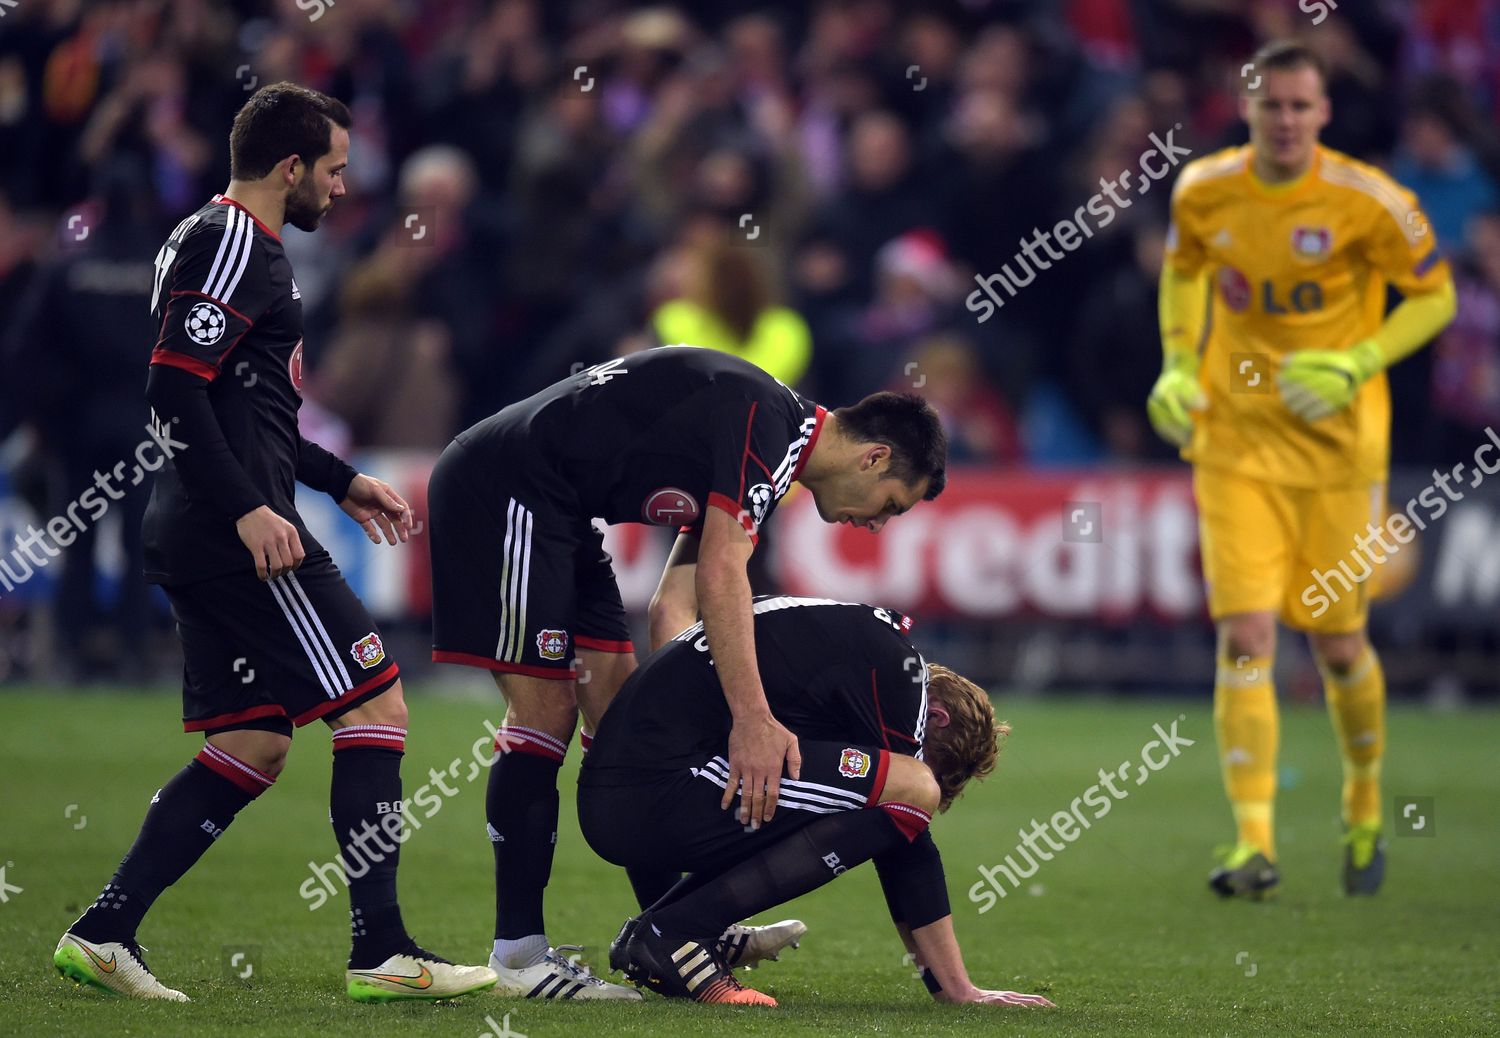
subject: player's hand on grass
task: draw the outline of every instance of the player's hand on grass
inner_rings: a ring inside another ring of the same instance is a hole
[[[1194,356],[1169,360],[1151,390],[1147,403],[1148,418],[1156,432],[1165,440],[1179,447],[1186,446],[1191,438],[1193,429],[1191,412],[1204,409],[1207,402],[1197,378],[1198,360]]]
[[[775,812],[779,797],[779,787],[784,763],[789,777],[796,778],[800,775],[800,751],[797,737],[766,712],[758,718],[736,720],[731,730],[729,742],[729,775],[720,809],[728,809],[736,792],[740,792],[739,822],[758,829],[761,823],[770,821]]]
[[[383,534],[390,545],[409,541],[412,527],[412,509],[386,482],[360,473],[351,482],[346,495],[339,505],[348,515],[361,525],[372,542],[379,545]]]
[[[967,993],[951,997],[945,990],[937,996],[938,1000],[958,1004],[982,1004],[1042,1008],[1056,1008],[1055,1004],[1043,996],[1000,990],[987,990],[971,987]]]
[[[264,504],[239,518],[236,523],[236,530],[242,542],[250,552],[255,562],[257,576],[262,580],[274,579],[296,569],[303,561],[305,553],[296,527]]]
[[[1277,382],[1283,400],[1293,413],[1309,422],[1320,420],[1348,407],[1361,385],[1386,365],[1378,343],[1367,340],[1348,350],[1308,350],[1293,352],[1282,363]]]

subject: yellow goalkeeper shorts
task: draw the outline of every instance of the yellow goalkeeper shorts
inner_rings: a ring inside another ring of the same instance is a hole
[[[1320,490],[1283,486],[1205,466],[1194,466],[1194,489],[1199,515],[1201,550],[1211,616],[1215,619],[1240,613],[1276,611],[1286,625],[1304,631],[1329,634],[1348,633],[1364,626],[1370,597],[1377,592],[1382,568],[1390,558],[1370,536],[1369,524],[1381,524],[1385,514],[1385,486],[1381,484],[1338,490]]]

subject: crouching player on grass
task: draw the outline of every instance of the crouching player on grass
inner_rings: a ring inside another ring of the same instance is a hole
[[[932,813],[946,810],[970,779],[987,775],[997,762],[999,726],[985,692],[944,667],[927,665],[905,636],[910,622],[899,614],[871,606],[804,598],[768,597],[754,603],[754,636],[760,673],[772,711],[798,738],[802,754],[800,778],[781,777],[778,810],[771,822],[753,830],[719,807],[728,776],[727,751],[732,721],[701,623],[682,632],[629,676],[602,721],[580,775],[578,803],[582,833],[596,853],[620,866],[688,870],[689,876],[622,928],[610,951],[610,966],[663,995],[705,1002],[775,1006],[775,1000],[736,981],[718,936],[730,925],[807,893],[865,861],[874,860],[897,932],[922,969],[923,980],[938,1001],[1051,1006],[1042,996],[982,990],[969,981],[955,937],[941,860],[928,828]]]

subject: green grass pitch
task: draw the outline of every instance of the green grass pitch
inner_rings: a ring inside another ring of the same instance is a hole
[[[484,995],[442,1005],[355,1006],[341,994],[348,900],[342,893],[314,912],[297,890],[333,848],[327,823],[328,737],[321,725],[298,734],[286,772],[147,918],[141,937],[157,975],[193,996],[190,1006],[130,1003],[75,988],[55,975],[49,959],[57,937],[104,882],[134,835],[152,792],[195,751],[198,740],[177,732],[172,694],[48,694],[26,691],[0,695],[0,866],[5,866],[0,932],[0,1035],[472,1036],[502,1032],[507,1016],[511,1035],[1116,1035],[1451,1035],[1500,1033],[1500,831],[1496,824],[1495,714],[1392,710],[1386,776],[1388,828],[1394,795],[1433,796],[1435,835],[1391,837],[1386,890],[1375,900],[1346,900],[1338,891],[1338,759],[1326,715],[1305,707],[1284,710],[1280,819],[1282,895],[1271,904],[1219,903],[1203,887],[1212,848],[1230,836],[1217,770],[1208,703],[999,700],[999,713],[1016,726],[996,774],[934,824],[947,868],[957,930],[971,973],[982,986],[1044,992],[1060,1007],[1052,1011],[936,1006],[913,976],[887,918],[873,870],[863,868],[770,917],[801,916],[811,929],[801,948],[747,977],[782,1002],[778,1010],[707,1008],[648,999],[643,1005],[541,1004]],[[419,941],[450,958],[485,960],[492,910],[490,847],[483,833],[483,771],[415,832],[403,849],[401,893],[407,922]],[[986,914],[967,897],[980,865],[995,865],[1016,848],[1018,830],[1065,808],[1106,770],[1138,758],[1153,729],[1181,717],[1178,733],[1197,742],[1145,781]],[[562,828],[547,909],[552,940],[585,944],[595,966],[631,903],[623,874],[594,858],[578,836],[571,803],[577,748],[565,766]],[[414,694],[406,770],[407,794],[484,735],[485,704]]]

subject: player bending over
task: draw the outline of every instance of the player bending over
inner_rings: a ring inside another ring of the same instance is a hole
[[[610,951],[611,966],[663,995],[709,1002],[775,1006],[774,999],[737,983],[718,938],[726,926],[807,893],[873,858],[898,932],[938,1001],[1051,1006],[1045,997],[979,989],[969,980],[953,930],[942,863],[928,828],[932,813],[946,810],[970,781],[992,771],[1002,733],[985,692],[942,666],[927,665],[905,636],[909,620],[879,607],[806,598],[766,597],[754,602],[754,634],[763,686],[774,713],[798,738],[803,760],[800,778],[782,777],[779,811],[770,823],[753,830],[719,809],[728,774],[727,751],[732,719],[702,625],[693,625],[648,659],[624,684],[597,732],[579,779],[578,808],[583,835],[602,858],[626,867],[688,870],[690,875],[623,927]]]
[[[301,297],[277,231],[286,223],[312,232],[345,189],[340,178],[348,157],[350,114],[341,102],[290,83],[278,83],[255,92],[236,116],[231,137],[232,180],[227,190],[180,223],[158,255],[152,308],[162,325],[146,384],[154,424],[180,447],[157,475],[143,525],[148,579],[164,586],[184,652],[184,729],[205,734],[203,751],[153,796],[138,838],[99,897],[60,940],[53,958],[65,977],[135,998],[189,1000],[154,977],[141,957],[136,931],[155,899],[189,870],[247,806],[272,785],[284,764],[294,728],[322,719],[334,732],[330,816],[343,860],[370,863],[363,875],[348,875],[353,940],[346,976],[348,996],[360,1001],[446,998],[493,986],[497,976],[486,967],[457,966],[417,946],[404,927],[395,890],[399,843],[383,858],[352,848],[378,830],[402,802],[401,764],[408,717],[396,663],[386,653],[375,624],[294,509],[294,482],[328,493],[378,543],[408,540],[411,510],[393,490],[299,436],[302,342]]]
[[[940,493],[945,481],[946,443],[936,411],[919,398],[883,392],[831,413],[741,359],[699,347],[662,347],[595,366],[508,407],[457,436],[434,468],[428,495],[433,581],[434,659],[489,669],[508,706],[487,788],[486,815],[496,866],[496,919],[491,960],[502,993],[533,998],[640,999],[639,991],[590,976],[550,948],[542,906],[557,835],[559,766],[582,713],[584,750],[617,689],[635,667],[634,649],[610,560],[593,520],[652,523],[681,529],[653,604],[652,638],[658,644],[702,617],[722,678],[720,701],[734,718],[727,743],[726,810],[743,783],[739,823],[759,827],[776,812],[780,776],[799,777],[798,742],[766,700],[757,667],[746,565],[762,525],[795,481],[808,488],[823,519],[878,530],[891,518]],[[738,965],[772,954],[799,934],[795,927],[724,935],[739,948]],[[640,906],[654,903],[681,878],[668,868],[628,870]]]

